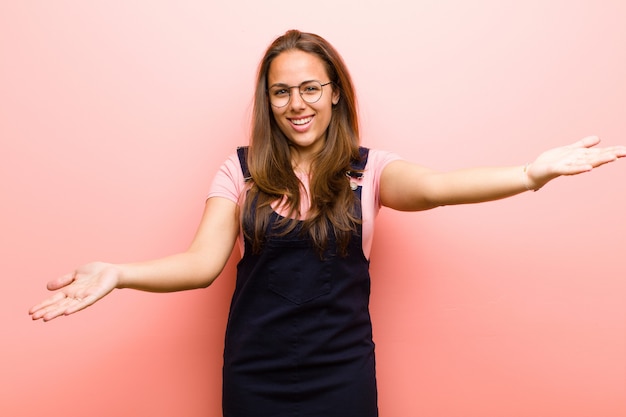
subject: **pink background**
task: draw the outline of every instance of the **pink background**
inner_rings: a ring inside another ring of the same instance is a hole
[[[396,151],[406,158],[440,170],[487,164],[523,164],[546,148],[568,143],[588,134],[599,134],[607,144],[626,143],[626,3],[622,1],[425,1],[323,0],[305,4],[280,1],[3,1],[0,5],[0,154],[2,282],[0,309],[0,416],[110,417],[115,416],[220,416],[221,352],[227,310],[233,285],[235,257],[211,289],[164,295],[119,290],[84,313],[45,324],[31,322],[26,310],[47,295],[44,282],[90,260],[121,262],[150,258],[185,249],[195,230],[213,173],[237,144],[246,144],[255,68],[267,44],[290,27],[319,33],[339,48],[352,72],[359,93],[365,145]],[[381,416],[459,417],[626,416],[626,224],[625,161],[581,177],[559,179],[541,191],[490,204],[446,208],[416,214],[381,211],[372,256],[374,333],[377,345]]]

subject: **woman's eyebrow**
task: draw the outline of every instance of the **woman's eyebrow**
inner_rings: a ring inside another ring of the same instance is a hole
[[[285,83],[275,83],[271,85],[270,84],[269,88],[276,87],[276,86],[283,87],[289,87],[289,85]],[[302,84],[309,82],[315,81],[320,82],[320,81],[315,79],[311,79],[309,80],[305,80],[300,83],[300,84],[292,86],[292,87],[296,87],[301,85]]]

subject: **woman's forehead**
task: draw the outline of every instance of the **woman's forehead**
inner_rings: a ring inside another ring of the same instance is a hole
[[[297,85],[304,81],[315,80],[326,82],[328,77],[324,62],[316,55],[306,52],[297,50],[293,51],[287,51],[280,54],[275,58],[270,65],[268,73],[268,85],[278,84]]]

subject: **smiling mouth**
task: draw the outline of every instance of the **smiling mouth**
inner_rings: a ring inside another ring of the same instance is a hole
[[[313,120],[313,116],[309,116],[309,117],[297,119],[289,119],[292,124],[299,126],[305,125],[309,123]]]

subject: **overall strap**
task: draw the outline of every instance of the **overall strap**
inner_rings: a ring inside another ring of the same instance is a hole
[[[247,162],[248,146],[241,146],[236,149],[238,150],[237,151],[238,157],[244,178],[246,182],[250,180],[251,176],[249,171]]]
[[[363,147],[359,147],[359,152],[360,156],[359,160],[355,160],[351,161],[351,169],[355,171],[349,171],[346,173],[349,177],[359,179],[363,177],[363,170],[364,170],[368,160],[369,148]]]

